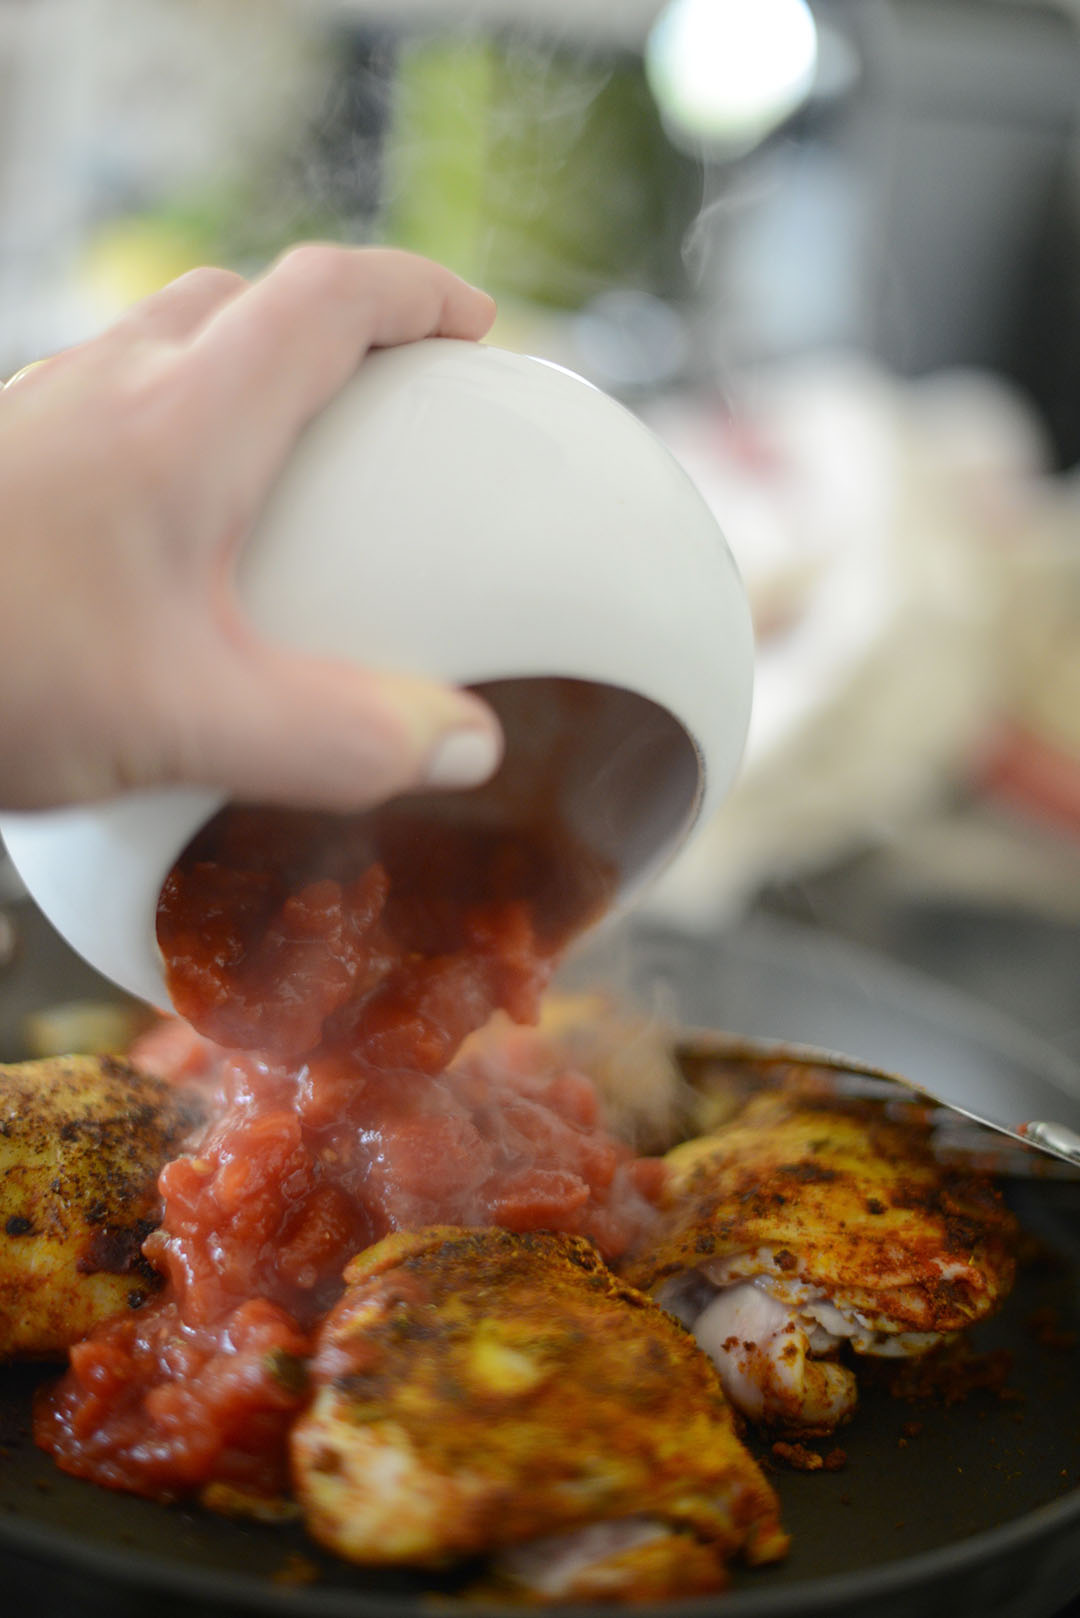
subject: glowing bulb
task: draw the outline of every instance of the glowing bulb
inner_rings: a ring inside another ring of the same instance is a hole
[[[676,136],[744,149],[757,143],[801,104],[813,84],[818,46],[815,20],[805,0],[673,0],[656,22],[646,45],[646,71],[656,101]]]

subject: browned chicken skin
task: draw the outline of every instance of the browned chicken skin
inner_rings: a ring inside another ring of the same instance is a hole
[[[845,1339],[858,1354],[922,1354],[993,1310],[1009,1292],[1013,1277],[1014,1220],[987,1178],[944,1168],[933,1156],[928,1129],[915,1119],[891,1118],[879,1102],[800,1092],[797,1087],[759,1093],[725,1127],[670,1151],[665,1223],[621,1268],[626,1277],[676,1312],[715,1360],[730,1398],[751,1417],[793,1432],[826,1433],[852,1412],[856,1393],[853,1373],[832,1357]]]
[[[319,1541],[355,1562],[437,1565],[479,1553],[504,1552],[494,1574],[501,1581],[555,1600],[686,1594],[723,1585],[725,1559],[740,1553],[749,1561],[773,1560],[786,1551],[775,1495],[736,1435],[732,1414],[710,1363],[676,1322],[607,1270],[590,1244],[576,1237],[440,1227],[390,1236],[354,1259],[346,1271],[347,1291],[324,1325],[313,1365],[314,1400],[292,1433],[294,1479],[308,1528]]]
[[[103,1318],[139,1304],[158,1283],[158,1276],[142,1257],[139,1247],[158,1219],[157,1174],[199,1120],[198,1106],[189,1095],[109,1057],[73,1056],[0,1066],[0,1356],[59,1357]]]

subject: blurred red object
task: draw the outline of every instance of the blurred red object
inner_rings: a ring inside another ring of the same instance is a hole
[[[1080,758],[1019,724],[1005,723],[998,733],[983,764],[980,785],[989,795],[1007,800],[1026,811],[1067,829],[1080,837]]]

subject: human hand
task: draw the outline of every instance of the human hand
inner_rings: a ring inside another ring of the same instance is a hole
[[[290,251],[254,284],[224,270],[195,270],[136,306],[104,334],[21,374],[0,393],[0,807],[23,809],[94,800],[128,789],[183,782],[218,788],[235,798],[342,810],[362,808],[413,787],[474,785],[494,771],[501,750],[497,722],[479,699],[428,680],[371,671],[270,646],[246,623],[232,593],[233,564],[275,478],[304,426],[343,386],[369,349],[435,336],[479,339],[494,319],[493,301],[437,265],[402,252],[307,245]]]

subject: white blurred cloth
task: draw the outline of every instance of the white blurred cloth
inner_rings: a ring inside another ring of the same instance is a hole
[[[1056,656],[1031,679],[1051,618],[1070,618],[1080,650],[1080,499],[1076,485],[1052,476],[1039,420],[1019,395],[991,376],[955,373],[913,383],[894,379],[859,357],[803,362],[761,380],[734,409],[669,399],[645,414],[697,482],[724,529],[746,581],[759,633],[754,711],[742,773],[726,802],[646,895],[645,913],[683,927],[708,928],[738,912],[765,883],[810,874],[853,852],[895,844],[955,803],[958,790],[975,783],[1005,723],[1028,723],[1027,706],[1049,702],[1071,656],[1069,635],[1059,621]],[[1080,695],[1080,662],[1073,660],[1071,690]],[[1066,747],[1080,761],[1080,728]],[[1070,611],[1062,600],[1071,580]]]

